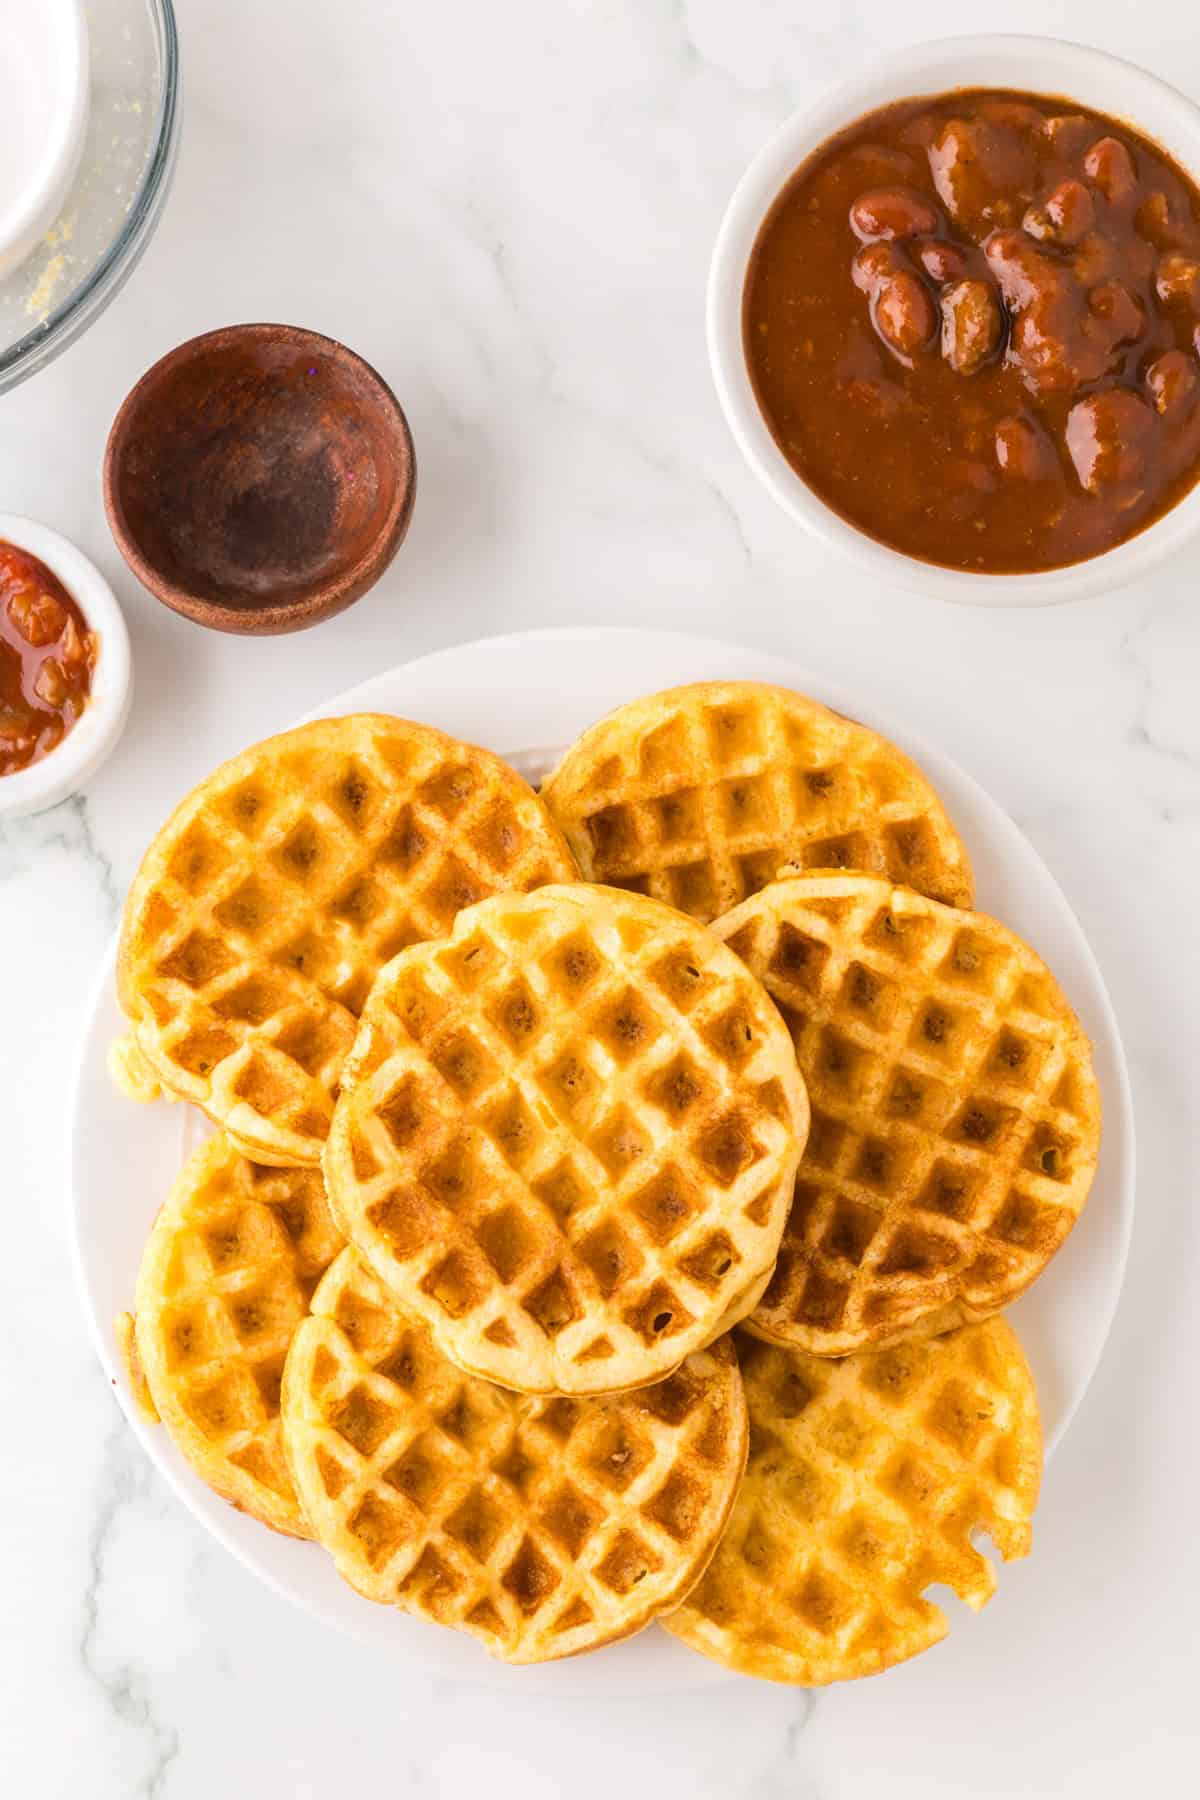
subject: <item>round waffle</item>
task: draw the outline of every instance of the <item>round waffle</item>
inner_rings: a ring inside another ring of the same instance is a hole
[[[283,1379],[285,1444],[308,1519],[345,1579],[368,1598],[477,1636],[492,1653],[514,1664],[544,1661],[590,1650],[636,1632],[690,1589],[707,1563],[732,1507],[746,1455],[746,1414],[736,1357],[729,1340],[694,1355],[668,1380],[630,1395],[579,1400],[517,1396],[461,1372],[438,1352],[425,1325],[403,1310],[350,1249],[331,1266],[292,1345]]]
[[[127,898],[118,961],[118,992],[140,1050],[168,1090],[203,1107],[245,1153],[268,1164],[317,1165],[343,1060],[353,1040],[358,1014],[378,969],[407,944],[446,934],[458,909],[489,894],[575,878],[571,856],[536,795],[501,759],[427,727],[380,715],[355,715],[307,725],[262,742],[222,766],[184,800],[150,846]]]
[[[764,983],[789,1027],[812,1104],[812,1122],[775,1274],[749,1325],[762,1336],[820,1354],[836,1355],[980,1319],[1012,1301],[1032,1282],[1067,1236],[1086,1199],[1098,1160],[1101,1108],[1088,1041],[1049,971],[1026,944],[988,916],[950,909],[874,876],[832,873],[775,882],[713,927]]]
[[[448,941],[412,947],[382,971],[364,1010],[359,1036],[347,1063],[324,1160],[330,1201],[347,1235],[407,1307],[428,1321],[441,1350],[463,1369],[525,1392],[608,1393],[657,1380],[751,1309],[773,1268],[809,1115],[789,1036],[761,986],[711,932],[648,898],[578,884],[494,898],[460,914]]]
[[[944,1584],[977,1612],[995,1592],[995,1568],[971,1543],[971,1532],[984,1530],[1006,1561],[1028,1553],[1041,1472],[1041,1434],[1034,1386],[1018,1341],[1006,1321],[996,1319],[943,1336],[832,1362],[746,1338],[739,1344],[751,1429],[750,1458],[733,1515],[705,1577],[664,1625],[691,1647],[732,1669],[761,1678],[814,1686],[876,1673],[933,1646],[949,1629],[942,1609],[922,1596],[932,1584]]]
[[[892,744],[868,729],[794,692],[748,681],[682,686],[627,704],[586,731],[543,785],[543,797],[570,844],[585,878],[645,892],[703,921],[713,920],[774,879],[784,865],[876,871],[954,906],[971,904],[972,876],[967,853],[938,797],[917,767]]]
[[[132,1334],[125,1333],[157,1414],[189,1463],[218,1494],[280,1532],[309,1536],[279,1439],[279,1391],[285,1355],[317,1282],[344,1244],[329,1212],[319,1171],[260,1168],[243,1159],[220,1133],[199,1148],[184,1167],[152,1227],[139,1272]]]

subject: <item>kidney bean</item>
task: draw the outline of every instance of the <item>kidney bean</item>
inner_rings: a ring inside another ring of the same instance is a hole
[[[1081,153],[1092,129],[1088,120],[1081,115],[1054,115],[1042,119],[1039,129],[1041,134],[1059,155],[1072,156]]]
[[[1053,448],[1043,429],[1027,416],[1010,415],[998,420],[995,431],[995,451],[997,464],[1005,475],[1018,480],[1037,481],[1050,479],[1058,472],[1058,462]]]
[[[872,313],[876,329],[889,346],[906,358],[929,345],[937,329],[937,313],[927,289],[914,273],[903,271],[889,277],[879,288],[873,302]]]
[[[1090,191],[1079,181],[1069,177],[1057,185],[1041,204],[1027,208],[1023,221],[1023,229],[1038,241],[1068,245],[1078,244],[1092,227],[1095,215],[1094,203]]]
[[[941,354],[950,367],[960,374],[972,375],[994,355],[1000,344],[1003,332],[1003,318],[997,297],[988,283],[977,278],[956,282],[944,290],[941,300]]]
[[[1011,307],[1026,307],[1050,285],[1065,279],[1066,272],[1062,264],[1051,260],[1020,230],[1010,229],[990,234],[985,243],[984,253],[994,272],[1004,298]]]
[[[985,119],[967,120],[956,118],[947,121],[929,148],[929,162],[935,189],[954,222],[979,237],[990,227],[1003,220],[1002,213],[1012,207],[1015,197],[1029,197],[1035,178],[1035,159],[1030,135]]]
[[[856,253],[851,264],[851,273],[855,286],[861,291],[871,295],[885,279],[903,270],[905,266],[903,258],[890,242],[881,241],[865,246]]]
[[[856,236],[865,241],[903,239],[931,233],[937,229],[937,216],[932,206],[914,191],[900,187],[871,190],[859,196],[850,208],[850,225]]]
[[[1145,381],[1158,413],[1164,415],[1184,410],[1195,398],[1200,384],[1200,371],[1194,358],[1183,350],[1176,348],[1163,353],[1152,362],[1146,372]]]
[[[1200,308],[1200,262],[1179,252],[1171,251],[1160,257],[1157,265],[1155,286],[1159,299],[1165,302],[1181,301]]]
[[[985,253],[1013,319],[1009,354],[1020,369],[1027,385],[1037,392],[1051,392],[1077,386],[1080,378],[1070,340],[1078,313],[1082,310],[1082,297],[1069,269],[1040,250],[1023,231],[994,232],[985,243]],[[1104,371],[1100,364],[1088,374],[1093,379]]]
[[[1111,387],[1087,396],[1071,407],[1066,424],[1066,444],[1079,480],[1086,491],[1095,494],[1109,488],[1129,485],[1141,478],[1154,437],[1157,417],[1147,404],[1128,388]]]
[[[963,250],[938,238],[912,244],[911,248],[927,275],[939,285],[962,279],[967,273],[967,260]]]
[[[937,325],[937,313],[932,299],[924,283],[911,268],[901,250],[892,241],[879,241],[860,248],[852,261],[851,270],[855,285],[869,296],[871,319],[877,333],[886,345],[906,361],[917,351],[927,347],[933,338]]]
[[[1156,190],[1140,206],[1135,216],[1135,227],[1139,234],[1157,249],[1161,250],[1170,246],[1174,234],[1169,200],[1165,193]]]
[[[1136,192],[1138,183],[1135,167],[1129,151],[1118,139],[1107,136],[1096,141],[1085,155],[1083,165],[1085,173],[1113,204],[1120,204],[1132,198]]]
[[[1140,330],[1141,314],[1133,297],[1126,294],[1124,304],[1113,282],[1091,310],[1084,290],[1072,267],[1058,257],[1041,249],[1023,231],[993,232],[984,249],[1013,320],[1009,343],[1009,357],[1021,370],[1027,386],[1036,393],[1063,392],[1097,380],[1112,371],[1115,349],[1128,329]]]

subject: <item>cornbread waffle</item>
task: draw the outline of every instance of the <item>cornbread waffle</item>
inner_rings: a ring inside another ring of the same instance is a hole
[[[949,1627],[941,1608],[923,1597],[928,1586],[944,1583],[977,1612],[995,1592],[995,1568],[971,1543],[971,1532],[985,1530],[1005,1560],[1027,1555],[1041,1472],[1041,1431],[1033,1382],[1016,1336],[1005,1321],[996,1318],[946,1335],[832,1362],[742,1337],[739,1343],[752,1444],[746,1474],[729,1525],[702,1581],[663,1625],[694,1649],[739,1672],[771,1680],[816,1686],[879,1672],[940,1642]]]
[[[948,804],[980,867],[1004,865],[1004,919],[1037,946],[1093,1031],[1105,1105],[1104,1161],[1087,1206],[1093,1215],[1055,1271],[1022,1299],[1021,1314],[1034,1374],[1054,1373],[1042,1397],[1047,1444],[1058,1438],[1096,1362],[1119,1284],[1132,1200],[1132,1147],[1120,1040],[1082,933],[1040,861],[987,797],[970,783],[955,785],[952,767],[932,748],[922,765]],[[445,720],[468,738],[499,745],[512,743],[512,695],[524,694],[519,742],[531,746],[567,742],[582,720],[566,721],[566,693],[584,665],[596,693],[595,716],[628,690],[628,670],[637,666],[646,691],[721,668],[713,652],[661,634],[558,633],[473,646],[374,677],[365,688],[327,701],[326,713],[366,710]],[[133,1108],[104,1076],[105,1051],[122,1028],[108,979],[98,985],[88,1010],[78,1081],[70,1101],[73,1170],[72,1219],[85,1308],[118,1395],[147,1454],[170,1476],[179,1470],[179,1455],[166,1431],[149,1428],[137,1414],[129,1384],[111,1357],[111,1321],[127,1305],[151,1212],[166,1188],[151,1196],[142,1177],[161,1165],[164,1145],[189,1140],[196,1122],[190,1108]],[[301,1548],[220,1502],[204,1485],[180,1479],[180,1498],[259,1576],[325,1621],[393,1657],[453,1679],[475,1658],[488,1679],[476,1640],[454,1630],[430,1631],[391,1606],[369,1605],[335,1574],[331,1560],[314,1548]],[[666,1643],[653,1629],[625,1643],[619,1656],[594,1666],[584,1656],[524,1678],[568,1694],[650,1692],[663,1693],[722,1679],[723,1668]],[[802,676],[770,670],[763,659],[731,652],[726,669],[805,689]],[[517,757],[514,765],[533,780],[549,759],[530,748],[528,765]],[[833,698],[847,714],[862,716],[867,702]],[[495,1665],[507,1686],[515,1674]]]
[[[310,1536],[290,1476],[280,1438],[279,1393],[285,1355],[319,1278],[344,1245],[327,1206],[319,1171],[258,1168],[240,1156],[219,1133],[191,1156],[155,1221],[146,1245],[138,1278],[132,1336],[123,1332],[156,1411],[180,1450],[199,1475],[223,1497],[282,1533]]]
[[[361,714],[303,726],[250,748],[203,781],[174,813],[148,850],[126,902],[118,965],[118,993],[140,1051],[168,1090],[201,1106],[245,1153],[267,1164],[317,1165],[343,1060],[353,1040],[357,1016],[379,967],[409,943],[445,935],[459,908],[492,893],[575,877],[573,862],[538,798],[501,759],[427,727],[380,715]]]
[[[585,878],[645,892],[705,922],[716,918],[774,879],[784,865],[876,871],[952,905],[970,905],[973,881],[967,853],[936,794],[916,766],[887,740],[798,693],[748,681],[682,686],[626,705],[586,731],[543,785],[542,795],[576,856]]]
[[[1098,1159],[1101,1108],[1088,1041],[1048,969],[1016,935],[984,915],[950,909],[875,876],[832,873],[775,882],[713,927],[767,987],[789,1028],[812,1104],[812,1122],[775,1274],[749,1325],[764,1337],[823,1355],[840,1355],[921,1331],[936,1332],[989,1315],[1028,1288],[1069,1233],[1087,1197]]]
[[[528,1392],[607,1393],[659,1379],[753,1307],[774,1263],[807,1124],[807,1103],[787,1033],[759,984],[707,929],[642,896],[577,884],[494,898],[460,913],[448,941],[409,948],[380,974],[346,1066],[324,1161],[330,1202],[347,1235],[407,1308],[428,1321],[440,1349],[464,1370]]]
[[[747,1453],[746,1411],[735,1354],[729,1340],[694,1355],[668,1380],[630,1395],[579,1400],[518,1396],[461,1372],[437,1352],[426,1326],[400,1308],[354,1251],[348,1249],[327,1272],[289,1352],[282,1388],[285,1443],[307,1516],[344,1578],[366,1597],[477,1636],[494,1655],[518,1664],[569,1656],[633,1634],[686,1593],[704,1568],[730,1512]]]

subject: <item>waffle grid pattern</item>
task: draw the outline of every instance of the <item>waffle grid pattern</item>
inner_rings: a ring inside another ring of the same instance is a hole
[[[138,1358],[158,1414],[186,1458],[217,1492],[281,1532],[309,1536],[290,1477],[280,1436],[279,1392],[286,1353],[318,1280],[344,1245],[329,1212],[318,1171],[256,1168],[218,1135],[200,1147],[184,1167],[148,1238],[137,1286],[135,1330]]]
[[[663,1623],[693,1647],[744,1673],[811,1686],[875,1673],[933,1646],[949,1629],[941,1608],[923,1597],[930,1585],[945,1584],[978,1611],[996,1589],[995,1568],[972,1544],[972,1534],[984,1530],[1006,1560],[1027,1555],[1041,1472],[1040,1426],[1033,1383],[1014,1333],[998,1318],[945,1336],[832,1362],[745,1338],[740,1347],[751,1426],[751,1455],[733,1516],[707,1573],[680,1610]]]
[[[751,1308],[772,1268],[807,1122],[807,1106],[788,1036],[762,990],[708,931],[639,897],[578,885],[489,901],[461,915],[448,942],[409,950],[384,972],[371,997],[346,1073],[325,1160],[329,1193],[347,1234],[406,1305],[427,1318],[442,1350],[463,1368],[528,1392],[610,1392],[659,1378]]]
[[[406,945],[447,933],[459,908],[492,893],[574,878],[574,864],[539,800],[503,761],[429,728],[371,714],[302,727],[256,746],[219,769],[182,804],[148,851],[127,903],[119,967],[119,992],[141,1050],[170,1090],[203,1106],[245,1152],[270,1163],[319,1163],[344,1058],[353,1041],[358,1016],[378,968]]]
[[[780,882],[719,922],[715,928],[765,984],[790,1030],[812,1105],[812,1123],[776,1271],[750,1325],[768,1338],[834,1356],[920,1329],[934,1331],[986,1315],[1013,1300],[1038,1274],[1068,1234],[1086,1198],[1099,1155],[1100,1105],[1087,1041],[1047,968],[1016,936],[982,914],[960,913],[871,877],[830,875]]]
[[[462,1373],[436,1351],[425,1325],[403,1314],[354,1251],[346,1251],[322,1282],[287,1364],[284,1399],[285,1434],[297,1481],[316,1532],[347,1580],[367,1597],[472,1634],[506,1661],[531,1662],[577,1653],[631,1634],[686,1592],[702,1570],[729,1514],[746,1455],[746,1415],[736,1357],[729,1341],[696,1356],[666,1382],[625,1397],[580,1400],[519,1397]]]
[[[973,884],[967,855],[934,791],[909,759],[877,734],[799,695],[754,683],[701,684],[668,691],[624,707],[586,732],[542,787],[543,795],[587,879],[635,889],[710,922],[773,880],[784,866],[862,869],[881,873],[952,904],[970,904]]]

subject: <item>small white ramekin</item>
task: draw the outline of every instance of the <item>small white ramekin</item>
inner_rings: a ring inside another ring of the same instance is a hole
[[[69,796],[89,780],[114,748],[126,721],[132,694],[131,650],[124,618],[108,583],[91,561],[63,537],[41,524],[18,515],[0,514],[0,538],[40,559],[56,575],[79,606],[89,628],[98,634],[99,646],[89,702],[80,720],[44,759],[16,773],[0,777],[0,818],[13,818],[43,811]]]
[[[68,194],[81,157],[89,108],[89,39],[83,0],[28,0],[25,5],[5,8],[6,28],[17,31],[15,46],[10,46],[26,88],[25,99],[36,111],[37,145],[27,179],[0,215],[0,275],[6,274],[25,259],[54,222]]]
[[[773,439],[754,394],[743,346],[743,292],[749,259],[763,218],[790,175],[831,135],[869,111],[898,100],[963,88],[1010,88],[1063,97],[1132,124],[1200,180],[1200,108],[1161,80],[1132,64],[1092,48],[1035,36],[983,35],[943,39],[892,53],[863,75],[816,99],[781,126],[756,156],[733,194],[719,231],[710,268],[707,307],[708,349],[718,394],[734,436],[754,472],[785,509],[825,545],[844,554],[882,582],[950,600],[992,606],[1037,606],[1075,599],[1124,585],[1165,561],[1200,532],[1200,486],[1158,521],[1125,543],[1084,562],[1032,575],[976,575],[929,564],[880,544],[839,516],[793,470]]]

